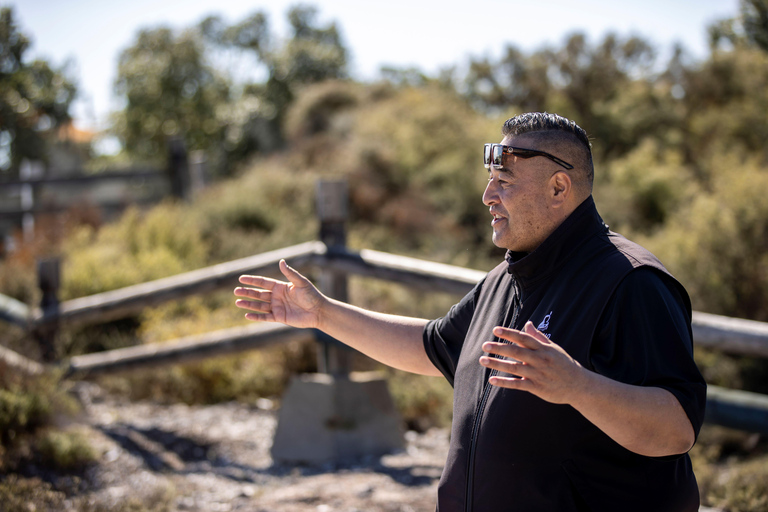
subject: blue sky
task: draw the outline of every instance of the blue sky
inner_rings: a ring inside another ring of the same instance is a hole
[[[475,0],[471,1],[393,0],[327,0],[313,1],[263,0],[258,2],[241,0],[26,0],[0,1],[0,5],[13,7],[21,30],[32,37],[31,56],[48,58],[57,67],[70,58],[72,74],[80,86],[80,97],[75,104],[74,113],[78,126],[95,129],[105,126],[107,114],[118,105],[112,94],[117,56],[122,49],[130,45],[138,29],[163,25],[179,28],[191,26],[210,14],[218,14],[231,24],[258,10],[266,12],[277,35],[285,34],[285,14],[290,6],[300,3],[317,6],[321,22],[336,21],[346,46],[351,51],[353,76],[360,79],[374,78],[381,65],[416,66],[430,73],[446,66],[463,64],[469,56],[498,56],[507,43],[528,51],[547,45],[560,45],[568,33],[585,32],[594,43],[611,31],[624,35],[640,35],[652,41],[663,56],[678,41],[697,58],[707,55],[706,27],[715,20],[736,16],[739,0]]]

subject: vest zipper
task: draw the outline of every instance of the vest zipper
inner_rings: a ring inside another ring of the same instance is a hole
[[[465,496],[465,512],[472,512],[473,490],[473,483],[474,461],[479,427],[490,392],[491,386],[487,381],[484,383],[483,394],[476,410],[471,433],[467,467],[467,474]],[[511,319],[508,324],[505,318],[504,324],[514,329],[521,306],[519,289],[516,280],[513,281],[515,292],[511,310]],[[489,374],[489,378],[498,374],[498,370],[492,370]],[[494,337],[496,341],[500,341],[498,337]],[[508,309],[507,317],[510,313]]]

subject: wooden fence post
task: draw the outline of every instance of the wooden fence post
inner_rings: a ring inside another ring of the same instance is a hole
[[[348,186],[346,180],[319,180],[316,187],[316,203],[317,213],[320,221],[319,232],[319,238],[328,248],[329,252],[346,250],[346,221],[348,217]],[[318,372],[339,375],[348,375],[350,368],[350,349],[338,342],[327,337],[319,337]],[[318,282],[320,290],[330,297],[348,303],[348,281],[345,273],[330,269],[323,269],[320,273]]]
[[[59,301],[58,294],[60,283],[60,259],[56,258],[40,259],[37,264],[38,284],[42,293],[40,307],[44,316],[57,313],[59,309]],[[55,361],[57,356],[56,339],[59,324],[58,320],[37,326],[34,332],[34,336],[39,345],[42,361],[51,362]]]
[[[22,213],[22,226],[23,238],[25,242],[30,242],[34,239],[35,225],[35,220],[34,211],[37,192],[36,187],[33,183],[28,184],[22,184],[20,188],[20,209]],[[44,173],[42,162],[36,161],[25,160],[22,161],[19,171],[19,175],[20,181],[31,181],[41,177]]]
[[[191,199],[192,195],[192,186],[190,177],[188,157],[183,140],[179,137],[172,137],[168,143],[168,166],[167,171],[169,176],[172,194],[176,197],[185,200]]]
[[[273,460],[290,463],[324,463],[380,455],[402,449],[404,445],[402,422],[390,394],[385,376],[374,372],[350,372],[352,349],[324,335],[319,335],[318,373],[295,376],[283,395],[271,451]],[[346,228],[348,196],[347,182],[342,180],[319,180],[316,189],[316,203],[320,226],[319,238],[326,246],[325,257],[346,253]],[[323,266],[317,282],[322,292],[338,300],[348,302],[348,283],[345,271]]]

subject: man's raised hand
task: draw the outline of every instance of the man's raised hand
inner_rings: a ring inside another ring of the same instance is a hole
[[[579,385],[584,382],[585,371],[582,366],[558,345],[550,340],[528,321],[522,331],[500,327],[494,328],[494,334],[510,343],[496,342],[484,342],[483,349],[488,353],[507,358],[503,359],[486,356],[480,358],[481,365],[503,373],[490,377],[489,383],[496,386],[527,391],[551,403],[568,403],[582,391]]]
[[[250,311],[245,315],[248,320],[258,321],[277,322],[300,328],[313,328],[318,326],[320,310],[324,297],[310,281],[287,264],[285,260],[281,260],[279,266],[281,273],[287,278],[288,282],[280,281],[264,277],[244,275],[240,277],[238,281],[248,287],[239,287],[234,290],[235,296],[244,298],[236,300],[237,307]]]

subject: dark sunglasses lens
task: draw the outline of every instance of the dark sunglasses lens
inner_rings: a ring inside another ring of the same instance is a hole
[[[503,146],[499,144],[500,145],[494,145],[492,149],[492,153],[491,158],[492,162],[495,167],[501,167],[502,165],[503,150]]]
[[[485,144],[484,147],[484,163],[485,167],[488,167],[490,163],[491,151],[491,144]]]

